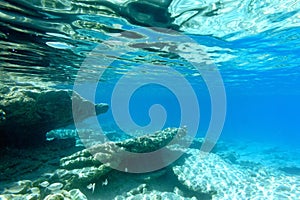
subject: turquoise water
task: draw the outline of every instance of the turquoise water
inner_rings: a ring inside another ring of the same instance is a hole
[[[190,135],[200,138],[212,136],[214,142],[220,143],[214,153],[240,167],[244,168],[262,165],[272,177],[282,177],[281,172],[292,180],[291,185],[282,183],[287,179],[277,180],[286,186],[294,189],[282,189],[282,196],[275,194],[271,199],[299,199],[300,175],[300,43],[300,2],[296,0],[276,1],[250,0],[236,1],[148,0],[131,1],[75,0],[0,0],[0,82],[4,85],[25,87],[31,85],[60,89],[74,89],[83,97],[95,103],[108,103],[110,107],[107,113],[97,116],[97,123],[88,119],[83,123],[85,128],[102,128],[105,133],[115,133],[120,140],[125,135],[147,133],[171,127],[180,127],[187,125]],[[89,199],[110,199],[123,193],[112,189],[119,186],[115,183],[101,196],[107,178],[110,184],[118,175],[113,174],[100,181],[105,183],[95,194],[85,187],[78,186]],[[233,197],[231,193],[215,196],[210,193],[194,191],[183,196],[187,198],[196,195],[196,199],[265,199],[266,196],[251,196],[245,191],[246,196]],[[0,189],[6,188],[19,178],[8,178],[13,171],[14,164],[11,171],[1,172],[4,178]],[[51,164],[49,170],[37,166],[37,175],[54,170]],[[160,192],[170,192],[173,185],[171,180]],[[36,179],[27,171],[19,179]],[[61,154],[61,158],[82,149],[73,149]],[[187,177],[201,182],[200,175],[193,171],[196,177]],[[66,129],[79,128],[71,124]],[[3,156],[2,163],[7,162],[7,157]],[[266,191],[273,187],[264,185]],[[126,179],[136,178],[124,175]],[[124,194],[128,188],[121,188]],[[192,191],[184,182],[184,187]],[[234,153],[236,158],[230,160]]]

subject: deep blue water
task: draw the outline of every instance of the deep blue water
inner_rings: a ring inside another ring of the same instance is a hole
[[[226,88],[227,106],[226,118],[221,138],[227,140],[248,140],[286,145],[299,148],[300,132],[300,119],[299,115],[300,111],[300,95],[293,91],[293,87],[291,87],[289,93],[279,93],[266,91],[265,95],[261,93],[262,88],[258,84],[256,88],[252,88],[245,91],[242,84],[239,88]],[[150,106],[157,103],[163,105],[168,112],[168,116],[165,127],[177,127],[180,123],[180,112],[179,103],[172,93],[165,88],[153,85],[149,85],[136,91],[132,97],[130,103],[130,112],[135,122],[141,126],[147,125],[150,121],[148,114]],[[211,115],[209,95],[198,94],[197,96],[200,103],[199,107],[201,111],[200,123],[197,136],[202,137],[206,134]],[[100,122],[103,118],[106,120],[113,121],[113,116],[110,112],[100,117]],[[107,95],[101,95],[100,99],[106,102],[110,100]],[[280,81],[285,81],[281,77],[277,83],[280,88]],[[297,85],[295,83],[294,88],[297,89]],[[157,93],[157,87],[159,87],[159,93]]]
[[[286,39],[290,36],[298,37],[300,33],[300,28],[295,28],[279,31],[269,31],[250,37],[230,42],[215,39],[210,37],[196,36],[190,36],[204,46],[213,46],[216,44],[224,49],[229,48],[237,51],[235,54],[236,58],[225,62],[218,62],[217,66],[222,76],[226,92],[227,103],[226,118],[222,132],[221,139],[227,140],[254,141],[279,145],[288,146],[292,148],[299,148],[300,132],[300,91],[299,40],[295,39]],[[145,126],[151,122],[148,113],[150,107],[154,104],[161,104],[167,111],[167,120],[164,127],[172,126],[177,127],[180,123],[180,106],[178,100],[174,94],[167,88],[153,84],[140,87],[130,98],[130,113],[135,123],[141,126]],[[199,127],[197,133],[197,137],[205,137],[211,118],[211,99],[205,83],[201,77],[187,77],[187,79],[193,87],[199,101],[200,117]],[[110,102],[112,93],[118,78],[122,77],[117,75],[117,79],[98,87],[97,101],[101,101]],[[110,112],[104,116],[100,116],[100,120],[112,122],[113,126],[117,126],[114,122],[114,118]],[[188,70],[180,69],[183,74],[191,72]],[[258,56],[263,56],[268,55],[264,58],[257,60]],[[249,64],[241,66],[245,62]],[[276,37],[269,36],[274,34]]]

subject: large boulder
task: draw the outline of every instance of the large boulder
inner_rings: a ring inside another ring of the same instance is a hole
[[[47,88],[33,87],[16,87],[0,86],[0,143],[1,147],[6,146],[27,146],[33,144],[38,144],[45,140],[45,134],[49,131],[58,128],[66,126],[73,123],[73,113],[76,112],[76,116],[81,116],[77,119],[82,120],[93,115],[93,111],[97,114],[105,113],[108,109],[108,104],[95,104],[83,98],[79,95],[71,90],[60,90]],[[72,102],[77,105],[75,109],[72,109]]]

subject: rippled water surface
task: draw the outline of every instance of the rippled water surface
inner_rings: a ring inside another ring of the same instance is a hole
[[[170,55],[162,49],[180,45],[172,43],[165,38],[160,43],[160,47],[140,45],[139,44],[146,41],[149,35],[145,35],[136,30],[141,26],[155,28],[147,33],[167,36],[168,33],[159,33],[157,27],[172,29],[187,35],[198,41],[202,48],[219,68],[222,73],[224,81],[228,86],[249,87],[263,86],[273,90],[281,88],[285,90],[291,87],[299,80],[299,29],[300,17],[299,13],[300,3],[294,0],[282,1],[213,1],[191,1],[185,0],[169,1],[165,0],[145,1],[112,1],[92,0],[72,1],[68,0],[16,1],[1,1],[0,27],[1,49],[1,71],[6,74],[0,78],[7,81],[7,75],[19,82],[23,82],[39,80],[48,84],[72,84],[78,69],[85,58],[93,48],[111,37],[119,37],[125,43],[118,48],[129,48],[136,53],[123,61],[127,66],[137,62],[154,64],[161,63],[172,66],[187,65],[177,55]],[[118,72],[126,70],[113,65]],[[190,51],[198,52],[191,47]]]

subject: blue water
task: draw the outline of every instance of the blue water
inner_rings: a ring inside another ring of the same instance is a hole
[[[300,35],[300,28],[292,28],[286,30],[278,31],[274,30],[265,32],[249,37],[230,42],[207,37],[191,35],[193,39],[203,45],[210,46],[216,45],[224,49],[230,49],[235,51],[233,54],[234,58],[229,61],[221,62],[217,62],[217,67],[221,74],[223,79],[226,92],[227,103],[226,118],[220,139],[231,140],[255,141],[299,148],[300,119],[299,115],[300,111],[300,95],[299,40],[295,39]],[[149,108],[154,104],[161,104],[167,111],[167,119],[164,127],[177,127],[180,123],[180,106],[178,100],[172,92],[163,86],[153,84],[149,84],[138,89],[130,99],[130,113],[134,121],[141,126],[145,126],[150,123],[150,118],[148,114]],[[197,132],[197,137],[205,137],[211,118],[211,98],[205,83],[201,77],[191,77],[187,76],[186,78],[192,86],[197,95],[201,118]],[[98,87],[99,97],[96,101],[100,101],[110,102],[112,93],[120,75],[110,83]],[[104,118],[110,122],[114,121],[114,117],[110,111]],[[185,74],[191,73],[190,69],[184,69],[180,68],[180,73]],[[104,87],[106,91],[101,91]]]
[[[294,89],[297,90],[297,83],[281,92],[272,91],[267,86],[263,95],[262,92],[264,89],[260,84],[252,86],[249,90],[242,87],[248,88],[248,84],[242,84],[235,88],[226,88],[227,106],[226,118],[221,137],[222,139],[237,140],[253,140],[278,144],[290,145],[299,148],[300,130],[300,119],[299,115],[300,111],[300,96],[297,91],[293,94]],[[150,121],[148,114],[150,106],[157,103],[164,106],[168,113],[168,117],[165,126],[177,127],[180,120],[180,111],[177,99],[166,88],[160,88],[160,93],[150,90],[159,86],[150,85],[136,91],[130,102],[130,112],[135,122],[142,126],[147,125]],[[200,102],[199,108],[201,111],[201,120],[199,124],[198,136],[203,137],[206,133],[210,119],[211,112],[210,109],[210,100],[208,95],[197,95]],[[289,81],[288,79],[279,77],[277,82],[273,82],[273,87],[277,87],[282,90],[281,82]],[[109,120],[114,120],[111,112],[100,117]],[[101,99],[106,102],[110,100],[107,96],[101,95]],[[197,85],[194,85],[195,89],[197,89]]]
[[[273,1],[246,0],[238,1],[167,0],[107,1],[43,0],[39,1],[1,0],[0,5],[0,84],[11,86],[19,86],[25,89],[29,85],[59,89],[73,89],[83,97],[94,103],[107,103],[110,107],[107,113],[99,115],[96,122],[87,120],[82,123],[88,129],[101,127],[105,133],[111,133],[117,136],[123,135],[148,134],[170,127],[187,127],[189,135],[193,137],[213,139],[218,145],[213,151],[234,168],[238,166],[239,170],[256,174],[251,180],[261,182],[260,175],[268,181],[260,183],[270,186],[262,189],[269,192],[274,189],[276,195],[287,195],[293,199],[299,198],[300,140],[300,5],[299,0]],[[4,157],[3,164],[12,162],[12,168],[4,172],[6,184],[13,182],[18,178],[14,171],[17,165],[21,163],[35,166],[36,157],[27,162],[17,160],[22,157],[13,151],[13,156]],[[131,175],[119,174],[108,176],[110,190],[104,188],[106,180],[98,179],[98,197],[107,195],[116,196],[114,185],[118,175],[131,179]],[[58,157],[41,161],[48,166],[37,174],[50,173],[59,168]],[[94,194],[84,186],[80,185],[80,190],[92,199]],[[69,156],[73,150],[73,145],[61,155],[56,152],[57,157]],[[32,171],[21,171],[25,178],[36,178]],[[61,129],[74,129],[80,127],[75,123]],[[163,182],[161,186],[174,187],[173,182]],[[188,182],[196,178],[186,175]],[[269,177],[275,177],[277,182],[270,181]],[[260,168],[267,174],[261,175]],[[13,166],[15,157],[18,163]],[[246,187],[241,187],[242,193]],[[128,191],[126,187],[122,194]]]

